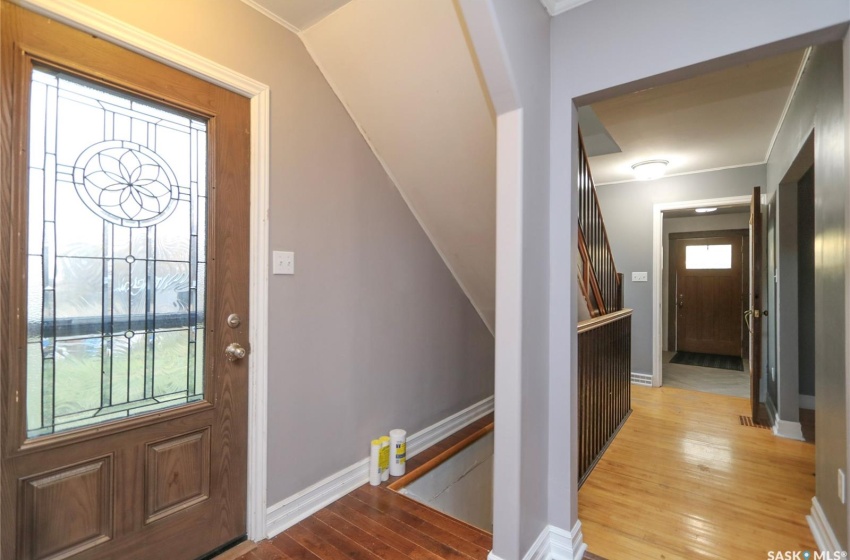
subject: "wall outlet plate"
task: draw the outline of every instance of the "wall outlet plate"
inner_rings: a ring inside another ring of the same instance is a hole
[[[632,281],[635,282],[647,282],[648,280],[648,273],[646,272],[632,272]]]

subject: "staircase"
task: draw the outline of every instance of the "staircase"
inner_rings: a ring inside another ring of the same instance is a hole
[[[581,291],[587,303],[590,316],[594,317],[621,310],[623,306],[623,275],[617,272],[600,208],[598,199],[584,145],[579,133],[578,218],[578,242],[580,258],[579,269],[579,282]]]
[[[579,132],[578,219],[578,244],[580,260],[577,264],[580,289],[586,303],[590,319],[578,323],[579,421],[579,485],[585,481],[631,412],[630,401],[631,309],[624,309],[623,276],[616,269],[583,141]]]

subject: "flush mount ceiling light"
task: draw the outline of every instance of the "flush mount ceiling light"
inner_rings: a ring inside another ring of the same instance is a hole
[[[695,212],[700,213],[709,213],[717,211],[717,207],[704,207],[702,208],[697,208],[696,207]]]
[[[632,165],[636,178],[643,181],[655,179],[663,176],[669,162],[665,160],[649,160]]]

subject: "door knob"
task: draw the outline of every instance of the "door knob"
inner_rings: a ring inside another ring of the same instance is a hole
[[[228,345],[225,349],[225,354],[229,361],[233,362],[244,358],[247,353],[246,349],[239,344],[235,342]]]

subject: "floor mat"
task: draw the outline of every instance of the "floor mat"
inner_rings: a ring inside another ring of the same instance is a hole
[[[677,352],[669,362],[678,364],[732,370],[743,371],[743,362],[741,357],[699,353],[685,352]]]

